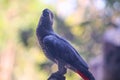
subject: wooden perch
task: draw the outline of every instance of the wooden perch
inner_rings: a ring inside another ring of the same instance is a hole
[[[65,76],[58,73],[55,73],[51,74],[51,76],[47,79],[50,80],[65,80]]]

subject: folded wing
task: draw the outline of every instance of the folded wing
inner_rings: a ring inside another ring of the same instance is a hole
[[[43,40],[43,42],[45,46],[49,53],[50,54],[57,60],[57,59],[65,61],[66,63],[74,67],[79,66],[83,67],[88,70],[88,65],[86,63],[74,48],[65,40],[55,35],[48,35],[50,36],[46,36]]]

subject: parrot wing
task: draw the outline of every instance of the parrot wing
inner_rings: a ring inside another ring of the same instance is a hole
[[[79,54],[67,41],[62,38],[58,37],[60,36],[54,35],[48,35],[50,36],[46,36],[43,40],[43,42],[49,54],[51,54],[56,60],[59,59],[66,62],[66,63],[72,65],[70,66],[77,67],[75,66],[79,67],[80,66],[88,70],[88,65],[87,64],[82,58]]]

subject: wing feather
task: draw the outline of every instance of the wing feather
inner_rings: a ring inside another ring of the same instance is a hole
[[[71,65],[76,66],[82,66],[87,69],[88,69],[88,65],[87,64],[82,58],[76,50],[65,40],[57,36],[51,35],[47,36],[43,39],[43,42],[45,46],[48,50],[51,55],[52,53],[52,57],[53,55],[56,59],[60,59]]]

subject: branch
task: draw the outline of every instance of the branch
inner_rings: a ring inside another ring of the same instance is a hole
[[[65,76],[58,73],[54,73],[47,79],[50,80],[65,80]]]

